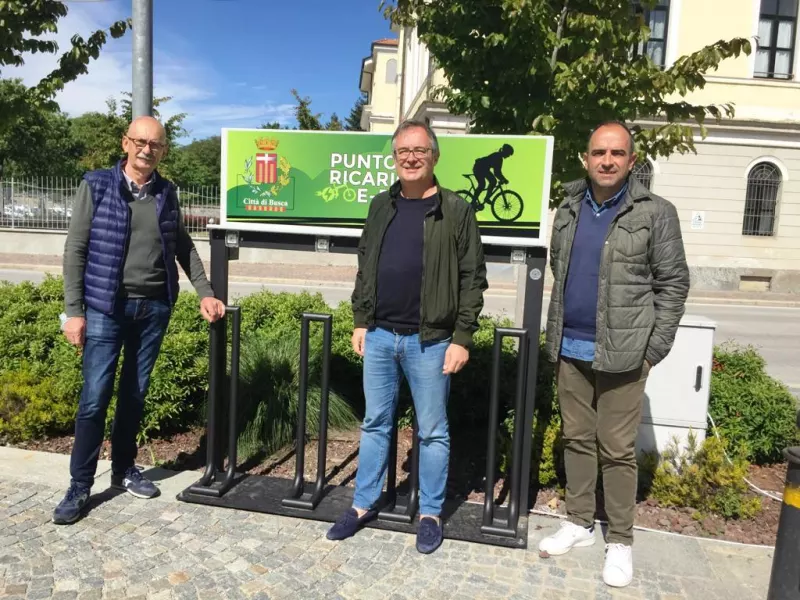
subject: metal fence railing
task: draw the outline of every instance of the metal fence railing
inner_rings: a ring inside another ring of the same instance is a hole
[[[177,192],[185,226],[192,236],[205,236],[208,224],[212,218],[217,225],[220,221],[220,192],[217,186],[187,186],[177,188]]]
[[[72,214],[72,204],[80,182],[79,179],[43,177],[39,178],[11,179],[0,180],[0,228],[35,230],[67,230]],[[220,215],[220,203],[219,188],[215,186],[188,186],[176,188],[185,226],[191,235],[201,237],[206,235],[206,228],[212,218],[218,224]]]

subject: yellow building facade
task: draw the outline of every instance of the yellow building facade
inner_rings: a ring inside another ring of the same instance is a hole
[[[397,52],[398,40],[386,38],[373,42],[370,55],[362,61],[359,85],[360,89],[368,97],[362,113],[361,128],[365,130],[383,133],[392,133],[397,123],[396,105],[397,91],[399,81]]]
[[[678,58],[719,40],[745,36],[754,43],[751,55],[728,60],[708,76],[705,88],[690,95],[687,101],[703,104],[734,103],[736,117],[708,127],[708,136],[695,138],[697,154],[676,155],[647,162],[638,175],[653,191],[674,203],[679,211],[694,289],[749,290],[800,293],[800,62],[797,0],[662,0],[648,15],[652,36],[646,50],[655,61],[669,68]],[[368,122],[367,131],[389,131],[404,119],[414,118],[426,121],[439,133],[467,133],[468,118],[448,113],[445,105],[432,96],[434,88],[447,82],[441,70],[436,69],[425,46],[417,39],[415,29],[401,29],[394,50],[396,80],[391,84],[376,76],[370,92],[380,110],[369,113],[386,115],[388,95],[393,96],[392,119]],[[379,58],[373,45],[373,57]]]

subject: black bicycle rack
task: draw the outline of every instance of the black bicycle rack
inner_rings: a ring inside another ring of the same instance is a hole
[[[314,510],[322,498],[325,480],[328,418],[328,407],[332,326],[332,315],[304,313],[301,319],[301,328],[299,386],[296,444],[296,472],[290,496],[282,500],[283,506],[307,510]],[[323,322],[323,353],[318,443],[317,475],[312,493],[305,493],[304,468],[309,367],[308,362],[310,321]]]
[[[491,386],[488,426],[487,466],[485,488],[485,496],[481,531],[486,534],[513,537],[517,537],[520,512],[520,488],[523,478],[527,484],[527,477],[522,477],[523,436],[517,433],[524,430],[526,378],[526,369],[528,353],[528,331],[524,329],[496,328],[494,335]],[[511,482],[508,506],[505,510],[505,519],[498,518],[495,512],[494,494],[498,421],[498,413],[500,398],[500,371],[502,356],[502,343],[507,336],[519,339],[519,347],[517,357],[517,378],[515,400],[514,434],[512,438],[512,454],[510,476]]]
[[[233,316],[228,426],[228,465],[221,483],[217,481],[217,445],[212,441],[217,439],[218,407],[219,403],[216,398],[211,397],[220,379],[224,379],[224,372],[220,374],[220,361],[211,361],[209,375],[210,396],[208,400],[207,435],[207,464],[203,475],[199,481],[188,489],[190,493],[218,498],[223,496],[233,486],[237,459],[237,411],[240,355],[241,311],[239,306],[225,306],[225,319],[229,315]],[[219,336],[225,335],[220,323],[210,326],[210,346],[216,347]]]
[[[177,494],[180,501],[331,522],[352,506],[353,489],[342,485],[326,485],[326,471],[333,315],[308,313],[301,316],[300,374],[295,449],[295,473],[293,479],[268,475],[237,474],[237,419],[241,316],[239,307],[226,307],[225,317],[210,326],[210,359],[207,422],[207,458],[205,471],[199,481]],[[527,547],[528,507],[533,411],[538,354],[538,334],[541,323],[541,302],[546,253],[543,248],[532,248],[525,251],[525,309],[521,329],[499,328],[495,331],[488,416],[485,500],[483,506],[456,498],[447,498],[442,514],[445,538],[518,548]],[[388,461],[386,489],[380,500],[378,517],[366,526],[415,534],[419,500],[419,462],[420,446],[417,423],[415,418],[407,479],[403,486],[397,486],[398,431],[394,426]],[[509,478],[510,487],[507,505],[498,505],[494,497],[501,376],[502,345],[505,338],[515,338],[519,344],[516,362],[515,418]],[[305,470],[308,407],[310,338],[312,323],[322,323],[322,344],[317,468],[314,482],[306,481]],[[226,246],[225,229],[211,229],[211,280],[218,298],[227,303],[228,262],[236,257],[239,249]],[[308,236],[257,232],[239,232],[239,245],[259,248],[306,249]],[[484,249],[487,261],[508,262],[510,249],[486,245]],[[232,321],[229,400],[226,404],[225,378],[227,366],[227,321]],[[328,246],[346,252],[355,252],[357,239],[335,238]],[[222,464],[227,441],[227,465]]]
[[[383,508],[379,511],[378,518],[388,521],[399,523],[412,523],[419,508],[419,438],[417,421],[415,416],[413,423],[412,449],[409,478],[409,492],[405,498],[398,498],[396,483],[397,474],[396,470],[398,449],[398,428],[396,422],[393,428],[388,461],[386,491],[382,500]]]

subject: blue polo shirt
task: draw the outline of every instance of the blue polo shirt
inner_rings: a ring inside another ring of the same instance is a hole
[[[581,205],[577,228],[573,242],[564,293],[564,313],[561,355],[573,359],[590,362],[594,360],[596,337],[596,324],[599,274],[605,240],[610,226],[618,212],[623,198],[628,189],[627,182],[620,191],[600,206],[595,202],[591,188],[587,189],[584,200]]]

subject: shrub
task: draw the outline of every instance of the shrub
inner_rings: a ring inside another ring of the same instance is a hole
[[[330,314],[332,311],[320,293],[313,294],[306,292],[295,294],[286,292],[278,293],[263,290],[242,298],[237,302],[242,312],[242,331],[251,331],[257,329],[275,329],[296,328],[299,332],[299,324],[303,313],[310,312],[315,313]],[[349,329],[352,334],[352,315]]]
[[[765,362],[755,349],[728,343],[715,347],[709,411],[719,429],[720,435],[733,447],[740,448],[743,459],[762,464],[782,460],[782,449],[796,441],[796,400],[784,385],[768,375],[765,370]],[[536,403],[533,426],[532,463],[531,482],[546,486],[558,481],[563,483],[563,445],[558,407],[554,365],[544,360],[541,346],[538,372]],[[505,471],[509,467],[510,447],[514,413],[510,411],[504,424],[500,468]],[[650,475],[644,471],[643,481],[647,481]]]
[[[0,439],[4,442],[17,442],[49,435],[61,434],[70,431],[74,424],[78,404],[76,398],[68,396],[69,386],[51,377],[42,379],[26,369],[0,373]]]
[[[758,464],[782,461],[782,450],[793,443],[797,438],[796,421],[797,401],[785,385],[771,377],[765,372],[765,362],[755,349],[728,343],[715,348],[711,382],[709,411],[719,430],[720,435],[734,446],[743,448],[745,458]]]
[[[240,368],[240,404],[238,418],[238,452],[242,460],[261,452],[269,454],[291,442],[296,433],[300,377],[300,333],[295,329],[279,329],[270,331],[261,330],[249,334],[243,339]],[[316,436],[319,429],[321,394],[320,381],[322,362],[321,344],[314,343],[309,345],[309,384],[307,389],[306,430],[308,436]],[[328,425],[330,429],[353,428],[359,421],[347,402],[333,390],[329,388],[328,411]]]
[[[466,428],[481,424],[485,427],[488,416],[492,371],[494,332],[496,327],[513,327],[511,320],[482,316],[479,319],[479,327],[473,336],[473,345],[468,363],[461,372],[451,378],[451,400],[448,413],[453,427],[461,427]],[[499,419],[501,423],[509,408],[513,408],[516,390],[516,365],[517,349],[516,340],[512,338],[504,338],[502,345],[500,372],[500,404]]]
[[[665,506],[682,507],[692,507],[703,513],[714,513],[726,518],[748,518],[757,514],[761,508],[760,498],[750,496],[745,478],[747,474],[748,464],[741,454],[736,454],[730,463],[725,456],[728,445],[714,437],[708,437],[698,449],[696,437],[690,433],[685,453],[679,450],[677,442],[673,441],[668,449],[663,453],[653,477],[651,496]]]
[[[357,416],[363,415],[364,411],[363,376],[363,360],[353,351],[351,341],[353,330],[353,315],[351,306],[349,302],[343,300],[333,311],[333,329],[331,355],[331,383],[348,403]]]
[[[258,386],[250,388],[252,412],[242,427],[243,450],[272,449],[294,435],[292,405],[297,399],[297,354],[301,315],[308,311],[334,314],[331,365],[331,426],[354,426],[363,409],[362,361],[350,347],[353,319],[349,301],[331,309],[320,294],[279,294],[263,291],[241,299],[243,330],[250,339],[242,352],[243,364],[252,358],[252,377],[267,381],[284,412],[274,413],[277,405]],[[48,276],[40,285],[0,283],[0,376],[5,392],[0,401],[0,435],[17,440],[71,430],[82,382],[80,353],[66,342],[59,329],[58,315],[63,309],[63,280]],[[728,345],[716,348],[709,409],[723,436],[749,460],[762,463],[781,459],[781,450],[795,440],[795,400],[784,386],[766,374],[763,360],[754,349]],[[179,297],[150,383],[139,441],[197,421],[203,413],[208,374],[208,326],[199,315],[197,295],[183,292]],[[452,379],[449,411],[452,430],[484,432],[488,412],[494,328],[511,325],[508,321],[481,316],[468,366]],[[553,365],[545,360],[540,349],[536,408],[534,412],[531,479],[544,486],[552,483],[563,475],[563,453]],[[516,345],[513,339],[504,340],[500,373],[501,388],[499,469],[508,469],[516,377]],[[736,508],[737,496],[729,491],[716,494],[718,509],[728,515],[749,510]],[[314,361],[318,361],[323,329],[315,323],[310,330]],[[405,385],[401,399],[402,424],[410,425],[410,398]],[[310,406],[316,406],[318,389],[311,389]],[[662,473],[662,491],[669,482]],[[308,432],[316,432],[312,420]]]
[[[26,282],[19,284],[0,283],[0,366],[0,375],[17,386],[13,398],[30,398],[31,408],[26,408],[15,399],[7,405],[7,410],[15,409],[24,412],[14,427],[14,440],[19,441],[46,434],[71,432],[82,383],[81,353],[67,342],[60,330],[59,314],[63,311],[63,282],[61,278],[48,275],[39,286]],[[164,430],[196,420],[207,387],[208,329],[199,312],[197,295],[182,291],[175,307],[159,358],[153,371],[143,417],[140,441]],[[43,406],[38,395],[48,388],[53,390],[46,405],[48,410],[53,412],[52,422],[43,416],[41,428],[31,416]],[[114,405],[112,401],[107,422],[109,428],[114,416]],[[8,413],[5,421],[7,430],[14,418]]]
[[[557,400],[557,391],[555,373],[555,365],[546,359],[544,352],[544,334],[542,333],[539,340],[540,347],[537,374],[536,400],[532,428],[531,463],[530,482],[532,486],[544,487],[564,479],[563,456],[563,442],[560,415]],[[500,470],[506,474],[511,466],[511,445],[514,428],[515,410],[510,410],[503,424],[501,435]]]
[[[163,431],[185,426],[195,423],[205,402],[208,386],[208,334],[183,331],[166,336],[162,344],[160,354],[152,373],[149,391],[145,399],[145,407],[138,440],[144,441]]]
[[[450,399],[448,405],[448,417],[450,430],[468,430],[477,426],[481,431],[485,431],[489,411],[491,386],[494,331],[496,327],[510,327],[514,324],[509,320],[486,316],[480,316],[479,327],[473,336],[473,346],[470,351],[469,361],[461,371],[451,377]],[[503,420],[514,403],[516,384],[516,341],[511,338],[504,338],[502,346],[499,386],[500,407],[498,412],[501,434]],[[412,427],[413,403],[408,385],[401,385],[398,409],[401,416],[399,422],[400,427]]]
[[[0,372],[22,368],[28,368],[36,363],[49,363],[51,351],[57,348],[70,348],[60,331],[60,324],[58,316],[63,309],[63,287],[61,279],[49,275],[38,286],[28,282],[18,284],[0,283],[0,346],[3,350],[0,354]]]

